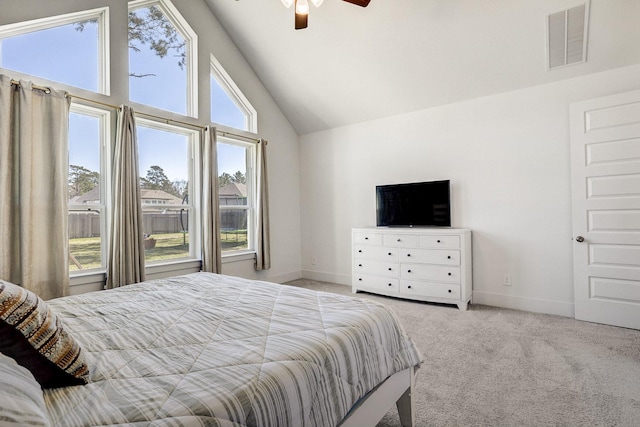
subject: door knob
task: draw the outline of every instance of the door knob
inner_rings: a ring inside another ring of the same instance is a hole
[[[577,236],[575,240],[580,243],[583,242],[584,242],[584,237],[582,236]]]

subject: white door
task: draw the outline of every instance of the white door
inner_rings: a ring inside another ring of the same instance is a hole
[[[640,330],[640,90],[578,103],[571,105],[571,137],[574,279],[575,319],[632,328]]]

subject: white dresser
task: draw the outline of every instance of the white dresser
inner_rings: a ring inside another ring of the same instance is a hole
[[[439,228],[360,228],[352,230],[353,261],[352,288],[353,292],[363,291],[402,298],[452,304],[456,304],[460,310],[465,310],[472,297],[472,264],[471,231],[467,229]]]

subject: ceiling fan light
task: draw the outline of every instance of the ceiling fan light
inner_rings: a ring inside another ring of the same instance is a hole
[[[296,0],[296,6],[295,13],[297,14],[304,15],[308,15],[309,13],[309,5],[308,0]]]
[[[283,4],[286,8],[290,8],[292,5],[294,1],[295,0],[281,0]]]
[[[316,7],[320,7],[324,0],[311,0],[311,1],[314,5]]]

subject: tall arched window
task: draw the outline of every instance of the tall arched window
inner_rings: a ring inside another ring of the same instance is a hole
[[[211,55],[211,121],[215,123],[234,128],[256,133],[257,131],[257,115],[256,111],[231,78],[216,59]]]
[[[129,81],[130,99],[134,102],[197,118],[197,36],[185,20],[168,0],[139,0],[130,2],[128,22],[129,30]]]

